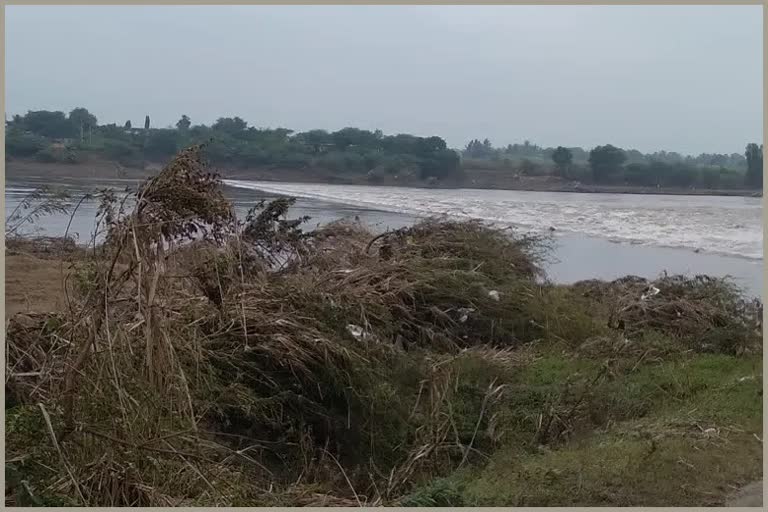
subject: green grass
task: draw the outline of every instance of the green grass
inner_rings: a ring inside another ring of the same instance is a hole
[[[576,415],[574,430],[557,442],[539,445],[533,440],[537,414],[553,404],[553,397],[560,397],[560,411],[567,410],[581,394],[565,390],[594,378],[601,365],[562,354],[548,354],[523,370],[515,379],[519,384],[508,389],[506,421],[512,433],[484,467],[477,466],[415,489],[404,502],[420,505],[485,506],[696,506],[721,505],[734,487],[761,478],[762,444],[759,438],[762,428],[762,360],[757,356],[698,355],[690,358],[643,365],[632,371],[604,379],[591,387]]]

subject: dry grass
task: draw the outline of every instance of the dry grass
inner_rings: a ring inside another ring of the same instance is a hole
[[[702,275],[691,277],[666,275],[658,279],[651,281],[635,277],[627,277],[608,283],[594,281],[577,283],[574,288],[602,303],[609,316],[608,324],[611,328],[620,330],[628,339],[635,339],[648,332],[657,332],[678,341],[690,348],[700,351],[740,353],[760,351],[762,346],[762,303],[758,300],[744,300],[741,290],[726,278],[714,278]]]

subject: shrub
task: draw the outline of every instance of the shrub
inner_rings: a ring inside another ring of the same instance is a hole
[[[41,136],[22,132],[18,130],[9,130],[6,139],[6,151],[8,156],[19,157],[25,157],[32,156],[48,147],[48,140]]]

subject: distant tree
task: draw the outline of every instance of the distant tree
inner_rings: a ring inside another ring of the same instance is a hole
[[[474,139],[469,142],[464,151],[465,156],[478,159],[486,159],[491,157],[495,151],[489,139],[485,138],[482,142],[478,139]]]
[[[427,158],[423,159],[420,165],[421,170],[420,174],[422,179],[426,179],[433,177],[439,179],[453,177],[459,177],[460,167],[460,161],[459,156],[455,151],[447,149],[441,149],[436,151]]]
[[[127,120],[124,125],[124,128],[127,129],[131,129],[132,127],[131,121],[129,120]]]
[[[700,178],[700,183],[702,187],[710,189],[714,189],[718,187],[720,182],[720,175],[721,171],[718,169],[709,168],[701,169]]]
[[[609,145],[599,146],[590,151],[589,162],[594,181],[598,183],[610,181],[620,174],[622,165],[626,160],[626,156],[623,150],[612,145],[608,144]]]
[[[127,167],[141,167],[141,155],[140,150],[127,142],[113,139],[109,139],[105,141],[103,148],[104,155],[113,160]]]
[[[329,133],[325,130],[320,130],[318,129],[300,133],[296,135],[297,140],[300,144],[304,144],[312,148],[312,152],[316,153],[320,153],[322,147],[331,143],[331,138]]]
[[[556,166],[560,175],[564,176],[568,168],[572,164],[573,156],[570,150],[562,146],[558,146],[552,154],[552,159]]]
[[[173,129],[154,129],[149,134],[145,150],[145,155],[150,158],[159,159],[169,158],[175,154],[179,149],[177,139],[177,135]]]
[[[416,141],[414,153],[419,156],[426,158],[430,158],[436,153],[447,149],[447,144],[442,138],[435,136],[425,138],[420,138]]]
[[[626,162],[629,164],[638,163],[646,163],[646,158],[642,153],[634,149],[630,149],[625,151],[627,158]]]
[[[751,143],[746,146],[745,155],[747,163],[747,169],[745,177],[745,182],[747,186],[758,188],[762,188],[763,178],[763,146]]]
[[[347,127],[331,134],[331,136],[333,143],[339,150],[343,151],[349,147],[354,146],[366,148],[372,148],[378,146],[379,141],[375,134],[369,131],[351,127]]]
[[[189,117],[186,115],[182,115],[182,116],[179,121],[177,121],[176,125],[177,129],[182,130],[180,131],[185,131],[189,129],[191,125],[191,121]]]
[[[237,116],[233,118],[219,118],[212,126],[213,130],[220,131],[234,136],[241,135],[247,128],[247,122]]]
[[[58,111],[42,111],[29,111],[26,115],[21,118],[20,128],[45,137],[56,138],[67,138],[75,136],[75,128],[64,112]]]
[[[27,157],[32,156],[41,151],[48,145],[48,141],[44,137],[30,133],[26,133],[18,129],[14,128],[6,131],[6,141],[5,146],[7,155],[12,156]]]
[[[481,152],[478,149],[479,142],[477,139],[473,139],[468,143],[463,152],[465,156],[476,158],[479,157]]]
[[[520,164],[520,171],[523,175],[530,176],[536,175],[538,170],[538,165],[533,162],[527,158],[523,158]]]
[[[78,128],[82,126],[86,128],[92,128],[97,126],[98,124],[97,118],[93,115],[85,108],[80,107],[72,110],[69,114],[69,118],[70,122],[72,122],[74,126]]]
[[[79,107],[72,110],[69,114],[69,120],[75,130],[79,133],[81,142],[83,142],[86,131],[90,133],[93,128],[97,126],[97,118],[90,113],[86,108]]]
[[[149,130],[150,126],[150,119],[149,115],[146,115],[145,118],[144,128],[145,130]]]

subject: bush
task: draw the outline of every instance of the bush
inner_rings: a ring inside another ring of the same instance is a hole
[[[38,161],[48,163],[58,163],[75,164],[81,162],[82,158],[81,154],[68,148],[63,148],[50,146],[35,154],[35,157]]]
[[[451,150],[445,149],[434,152],[426,157],[422,158],[420,166],[421,168],[421,178],[426,179],[432,177],[440,179],[460,177],[460,160],[458,154]]]
[[[300,169],[307,167],[311,162],[311,156],[306,154],[293,152],[295,153],[289,153],[277,156],[276,163],[282,166]]]
[[[720,185],[720,177],[721,173],[719,169],[715,168],[702,168],[700,171],[700,183],[701,187],[711,189],[717,189]]]
[[[177,153],[179,149],[178,145],[179,143],[177,130],[166,129],[168,130],[151,130],[148,137],[145,148],[146,156],[150,158],[161,159],[169,158]]]
[[[107,158],[114,160],[126,167],[142,167],[143,163],[143,157],[140,149],[127,142],[116,140],[106,140],[104,143],[104,153]]]
[[[563,177],[566,179],[580,182],[581,183],[589,183],[592,179],[592,173],[590,169],[586,166],[582,165],[573,164],[566,169]]]
[[[49,143],[47,139],[43,137],[29,133],[25,133],[17,130],[9,130],[6,139],[6,151],[8,156],[19,157],[25,157],[32,156],[46,148]]]
[[[745,173],[743,172],[721,169],[719,176],[720,185],[724,188],[729,189],[740,189],[744,187],[744,179]]]

